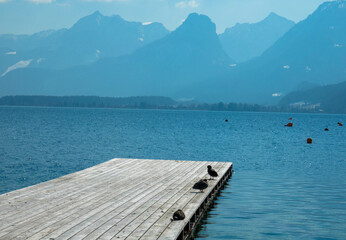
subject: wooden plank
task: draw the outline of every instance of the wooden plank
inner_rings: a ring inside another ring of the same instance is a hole
[[[185,226],[190,218],[190,216],[185,213],[185,209],[187,204],[194,198],[200,199],[204,199],[207,194],[211,190],[213,186],[209,186],[204,193],[200,193],[197,191],[192,189],[193,184],[198,180],[196,178],[195,181],[192,181],[186,193],[179,198],[172,207],[167,210],[143,235],[140,239],[158,239],[161,235],[170,224],[174,224],[174,225],[178,224],[184,226]],[[172,222],[171,219],[173,212],[178,209],[182,209],[186,216],[185,221],[176,221]],[[170,239],[173,239],[179,235],[181,231],[180,227],[176,232],[176,235],[172,235]],[[219,165],[213,164],[216,169],[219,169]],[[207,174],[202,175],[202,178],[208,178]],[[216,185],[216,180],[215,183]]]
[[[126,239],[138,239],[140,238],[145,239],[149,239],[153,237],[154,239],[160,236],[161,232],[165,229],[165,226],[171,225],[171,218],[174,212],[178,209],[182,209],[189,200],[194,197],[195,191],[192,191],[192,186],[195,182],[190,182],[183,188],[182,188],[180,192],[166,204],[159,208],[163,211],[156,211],[151,218],[150,218],[129,235]],[[207,177],[206,175],[201,178]]]
[[[187,181],[191,176],[195,178],[197,173],[202,169],[206,169],[207,163],[199,165],[199,168],[195,168],[189,175],[185,175],[179,183],[174,185],[174,189],[168,194],[167,194],[159,201],[151,206],[144,212],[138,216],[129,224],[125,227],[116,235],[111,239],[118,239],[116,238],[124,239],[134,232],[138,229],[143,229],[144,224],[146,223],[146,229],[150,227],[160,216],[162,214],[166,211],[167,206],[172,206],[177,200],[181,194],[185,194],[185,191],[187,187],[191,190],[191,181]],[[139,237],[137,235],[137,240]]]
[[[92,232],[96,230],[96,228],[101,226],[103,222],[104,223],[107,222],[103,220],[109,220],[110,218],[111,217],[106,218],[104,217],[101,222],[100,219],[102,216],[101,215],[98,219],[93,216],[93,221],[88,220],[88,225],[93,224],[92,226],[88,227],[86,227],[81,231],[77,234],[72,237],[72,239],[81,239],[84,237],[85,237]],[[115,211],[116,209],[106,209],[110,211],[108,211],[108,215],[115,217],[115,212],[114,213],[111,211]],[[100,212],[101,214],[105,214],[106,213]],[[80,227],[80,225],[77,226]],[[96,221],[98,222],[95,222]]]
[[[39,206],[41,211],[44,212],[51,212],[49,211],[53,212],[53,213],[58,211],[59,210],[55,208],[57,207],[55,207],[51,209],[48,208],[52,206],[50,205],[61,207],[61,205],[58,205],[62,203],[57,203],[53,201],[54,202],[47,201],[43,206]],[[65,204],[71,205],[71,201],[66,201],[68,202],[64,203]],[[78,201],[77,202],[81,200],[81,198],[78,198],[74,201]],[[96,192],[90,192],[90,194],[94,194]],[[34,219],[28,219],[31,221]],[[44,207],[48,206],[47,207],[47,208]],[[40,217],[40,215],[37,216]],[[108,179],[103,179],[106,180]],[[17,213],[16,215],[18,215]]]
[[[120,219],[125,218],[122,216],[125,216],[132,213],[128,210],[134,208],[134,206],[142,206],[142,202],[144,201],[146,196],[149,198],[152,193],[153,192],[157,191],[158,186],[154,186],[150,184],[146,184],[146,187],[143,191],[143,188],[136,188],[134,193],[130,194],[132,198],[127,197],[122,203],[124,204],[119,206],[119,202],[119,201],[116,202],[118,205],[113,204],[112,203],[111,208],[115,207],[118,211],[118,215]],[[60,228],[55,234],[51,234],[47,236],[47,238],[62,239],[67,239],[67,236],[71,237],[67,231],[70,230],[73,225],[77,226],[82,222],[81,220],[89,219],[85,216],[81,217],[78,217],[75,222],[75,223],[68,222],[68,225],[65,225],[65,228]],[[167,181],[167,179],[171,178],[171,175],[161,175],[164,177],[161,182],[163,182]],[[100,211],[96,211],[94,212],[90,212],[88,216],[88,217],[92,217]],[[120,209],[127,211],[127,214],[122,213],[119,213]],[[109,206],[105,207],[107,208],[101,209],[101,211],[105,209],[109,211]],[[133,197],[132,196],[139,192],[139,194],[138,194]],[[179,165],[174,166],[177,168],[178,166]],[[64,234],[61,237],[60,234]],[[113,216],[113,220],[114,218],[116,216]],[[150,180],[147,182],[150,183]],[[138,189],[140,189],[140,193]]]
[[[127,207],[118,215],[113,216],[113,217],[106,222],[103,223],[100,227],[95,230],[84,239],[94,239],[101,236],[107,231],[115,225],[123,218],[131,214],[139,207],[141,207],[142,203],[148,201],[148,199],[153,196],[148,196],[143,198],[143,196],[140,196],[136,199],[134,199],[129,202],[129,207]],[[176,175],[175,171],[171,171],[173,175]],[[140,198],[142,201],[140,204],[138,201]],[[157,186],[161,188],[162,185]]]
[[[61,177],[57,179],[55,179],[38,184],[21,189],[13,191],[12,192],[1,195],[0,204],[1,204],[9,198],[12,200],[17,200],[17,199],[25,197],[31,194],[39,194],[43,191],[47,189],[51,189],[51,181],[54,181],[55,186],[58,187],[60,181],[61,184],[62,183],[66,180],[70,179],[70,182],[73,177],[77,177],[74,179],[79,180],[86,176],[90,175],[95,176],[98,171],[105,169],[110,166],[107,165],[113,164],[114,160],[118,162],[123,160],[124,164],[128,164],[131,161],[135,161],[137,159],[128,159],[129,161],[126,161],[127,159],[114,159],[102,164],[101,164],[85,169],[81,171],[69,174]],[[99,168],[99,170],[95,172],[95,168]]]
[[[74,225],[74,221],[82,221],[82,220],[95,212],[103,209],[114,203],[114,200],[109,197],[105,198],[104,196],[100,201],[95,197],[92,199],[88,199],[84,202],[82,202],[83,206],[71,211],[65,211],[49,221],[44,225],[38,225],[39,228],[31,229],[24,234],[27,235],[30,233],[35,232],[37,233],[28,239],[35,239],[39,236],[43,237],[47,235],[56,234],[56,232],[66,231],[65,227],[69,228]],[[124,197],[130,196],[129,194],[125,194]],[[123,199],[118,199],[121,200]]]
[[[156,211],[144,222],[139,226],[131,233],[129,234],[128,239],[139,239],[146,232],[152,227],[154,229],[157,224],[155,225],[156,222],[163,220],[163,215],[165,215],[166,221],[167,219],[169,224],[171,222],[171,218],[173,214],[177,209],[181,208],[181,206],[175,203],[179,202],[183,195],[187,197],[187,198],[191,198],[190,192],[191,192],[193,183],[200,177],[194,177],[195,181],[190,181],[185,184],[180,190],[165,203]],[[207,162],[202,166],[198,176],[204,176],[206,167],[209,163]],[[155,233],[159,234],[158,228],[152,231],[148,235],[154,234]]]
[[[72,203],[75,202],[82,201],[84,196],[85,199],[88,195],[83,195],[82,198],[80,193],[84,191],[84,192],[93,187],[92,181],[88,181],[90,186],[84,188],[80,184],[80,190],[73,193],[74,198],[72,198],[72,195],[66,194],[66,196],[60,198],[52,194],[50,199],[46,201],[41,198],[40,196],[32,198],[32,202],[36,202],[36,209],[29,205],[28,207],[31,211],[29,212],[19,208],[16,208],[16,211],[12,212],[12,217],[16,218],[11,220],[11,216],[4,215],[4,219],[7,223],[11,222],[13,227],[18,227],[16,225],[24,221],[23,220],[24,215],[26,220],[30,220],[31,223],[34,219],[29,217],[35,217],[41,218],[40,213],[45,212],[56,212],[59,210],[56,208],[64,208],[65,205],[73,206]],[[101,176],[102,181],[106,181],[108,178]],[[7,226],[6,223],[2,223],[1,226],[3,228]],[[90,191],[89,196],[91,194],[95,195],[95,191]],[[71,184],[75,185],[75,182],[65,182],[71,185]],[[111,177],[113,176],[118,173],[114,173],[109,176]],[[20,221],[19,223],[14,220],[16,219]],[[70,189],[66,187],[67,191]],[[17,223],[15,226],[14,223]],[[1,219],[0,222],[1,223]]]
[[[58,223],[56,222],[68,216],[80,211],[79,206],[82,205],[84,209],[93,204],[94,204],[93,200],[98,200],[99,195],[102,195],[101,200],[106,201],[112,196],[107,193],[107,189],[112,188],[112,185],[109,185],[108,188],[101,188],[95,191],[91,191],[88,195],[83,196],[83,198],[78,198],[73,201],[67,201],[62,204],[52,202],[54,206],[58,206],[53,209],[49,209],[51,202],[40,208],[41,212],[50,213],[45,215],[46,221],[44,221],[44,224],[41,224],[42,220],[42,216],[40,214],[36,214],[34,218],[27,219],[22,225],[16,225],[14,230],[11,231],[10,235],[14,236],[16,234],[20,231],[25,232],[25,237],[34,230],[38,230],[36,228],[32,229],[33,227],[37,225],[39,229],[43,228],[49,224]],[[125,179],[125,177],[123,181],[114,183],[116,185],[120,185],[125,190],[119,192],[121,193],[129,190],[125,189],[127,180],[128,182],[132,178]],[[145,161],[144,164],[151,166],[151,162]],[[102,178],[103,182],[107,182],[108,178]],[[114,174],[120,174],[115,172],[110,175],[110,180]],[[142,168],[146,165],[142,165],[137,166]],[[47,230],[51,232],[51,229]],[[139,171],[135,173],[140,173]],[[47,206],[47,208],[44,207]]]
[[[219,172],[220,176],[226,173],[231,163],[187,161],[127,159],[113,159],[102,164],[46,182],[5,194],[0,195],[0,239],[56,239],[170,239],[177,237],[206,197],[217,184],[219,179],[214,181],[209,181],[209,186],[205,193],[198,193],[191,188],[196,181],[207,176],[206,166],[210,164]],[[171,221],[172,213],[179,208],[185,212],[186,217],[184,221]]]
[[[186,219],[190,219],[196,211],[198,208],[204,201],[212,190],[212,188],[208,188],[203,195],[199,195],[198,197],[196,194],[194,198],[193,198],[183,207],[182,208],[186,216]],[[187,223],[187,221],[175,221],[168,225],[167,225],[166,229],[163,232],[158,239],[162,240],[165,239],[172,239],[172,237],[176,238],[180,235],[179,234],[184,228]],[[222,177],[228,169],[229,168],[223,168],[219,166],[214,167]],[[220,178],[216,181],[216,182],[220,181]]]
[[[100,204],[99,202],[95,203],[90,202],[88,198],[88,204],[83,204],[83,206],[84,212],[87,212],[92,210],[94,209],[89,209],[90,207],[93,208],[96,206],[98,206]],[[71,224],[71,222],[64,217],[71,215],[71,213],[70,211],[60,216],[58,219],[64,218],[62,220],[62,222],[69,222],[69,227]],[[61,222],[61,221],[59,222],[58,223],[56,218],[54,224],[53,228],[47,228],[46,231],[51,232],[54,230],[52,229],[57,229]],[[77,211],[78,212],[76,215],[72,215],[70,218],[71,219],[75,218],[80,219],[84,218],[86,215],[82,216],[84,217],[79,216],[79,214],[83,213],[83,212]],[[108,201],[112,201],[110,199],[106,199],[103,197],[101,204],[101,205],[106,202]],[[123,184],[123,188],[127,188],[124,190],[127,192],[132,189],[128,189],[126,186],[126,184],[121,183],[122,186]],[[133,189],[136,191],[137,191],[137,189]],[[150,174],[149,172],[147,175]],[[41,224],[40,227],[42,227]],[[60,230],[61,232],[61,229]],[[42,232],[41,233],[42,235]]]
[[[145,222],[149,216],[155,212],[157,208],[161,207],[169,198],[174,197],[179,190],[186,185],[186,182],[191,182],[188,179],[195,176],[195,172],[205,166],[203,165],[192,170],[188,169],[188,173],[183,175],[178,178],[180,179],[175,179],[171,185],[164,187],[163,192],[159,194],[159,199],[150,199],[150,201],[146,208],[142,206],[135,216],[128,216],[120,221],[117,225],[117,232],[113,230],[113,239],[120,238],[125,238],[141,223]],[[105,239],[112,236],[108,235]],[[137,218],[137,222],[135,221]],[[158,200],[155,202],[153,201]]]
[[[15,206],[16,210],[24,209],[34,207],[29,203],[37,203],[35,202],[26,201],[34,196],[36,199],[45,200],[45,198],[56,199],[61,199],[61,194],[65,197],[69,197],[68,193],[71,192],[76,193],[76,188],[72,189],[67,189],[65,183],[65,182],[69,182],[70,186],[79,186],[75,183],[82,182],[88,182],[83,180],[87,178],[89,183],[93,179],[97,179],[111,170],[109,165],[114,163],[114,160],[112,160],[103,165],[98,165],[91,168],[86,169],[82,171],[67,175],[54,180],[49,181],[32,186],[9,193],[1,195],[0,207],[0,215],[1,215],[7,218],[12,214],[12,210],[7,208],[2,208],[1,206],[5,206],[7,203],[11,202],[9,201],[16,202]],[[124,164],[129,164],[132,162],[136,162],[135,159],[130,159],[132,160],[118,164],[120,168]],[[52,189],[51,185],[52,185],[51,181],[54,181],[54,188]],[[119,159],[118,162],[123,159]]]

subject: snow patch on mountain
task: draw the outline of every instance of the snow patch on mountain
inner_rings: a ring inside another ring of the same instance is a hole
[[[28,59],[30,60],[22,60],[11,66],[7,68],[7,70],[0,76],[2,77],[6,75],[8,73],[16,69],[20,68],[24,68],[28,67],[33,59]]]

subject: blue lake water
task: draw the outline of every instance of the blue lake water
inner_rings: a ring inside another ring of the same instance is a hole
[[[346,123],[346,115],[223,112],[101,109],[13,107],[0,107],[0,194],[51,179],[92,166],[116,157],[162,159],[223,161],[233,161],[235,171],[229,183],[219,196],[200,229],[196,239],[346,239],[346,127],[336,126],[339,121]],[[291,129],[284,126],[292,116],[294,125]],[[314,140],[310,145],[305,142],[309,136]],[[323,131],[328,125],[330,132]]]

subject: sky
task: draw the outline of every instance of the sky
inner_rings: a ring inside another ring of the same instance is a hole
[[[218,33],[222,33],[226,28],[231,27],[237,23],[252,23],[257,22],[263,19],[272,12],[274,12],[293,21],[298,22],[304,19],[326,0],[0,0],[0,34],[14,33],[15,34],[30,34],[44,30],[52,29],[69,28],[79,19],[98,10],[104,15],[109,16],[117,14],[126,20],[130,21],[147,22],[162,22],[167,29],[173,30],[179,26],[189,13],[195,12],[209,16],[216,25]]]

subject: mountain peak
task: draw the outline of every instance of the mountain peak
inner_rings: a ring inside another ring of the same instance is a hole
[[[194,13],[190,13],[186,19],[185,23],[186,22],[191,21],[204,21],[211,22],[210,18],[207,16],[202,14]]]
[[[341,9],[346,10],[346,0],[335,0],[337,1],[332,1],[326,2],[320,5],[316,12],[321,11],[319,12],[333,9]]]
[[[95,17],[99,16],[103,16],[99,10],[95,11],[95,12],[90,15],[92,16],[97,16]]]
[[[88,19],[88,21],[92,21],[92,22],[96,21],[99,25],[100,22],[104,17],[101,13],[100,11],[96,11],[90,15],[85,17],[84,19]]]
[[[74,25],[74,27],[79,26],[84,26],[86,28],[90,26],[91,25],[99,25],[101,21],[104,17],[99,11],[96,11],[90,15],[88,15],[78,20]]]
[[[273,12],[271,12],[267,17],[260,22],[259,21],[259,25],[261,23],[270,23],[279,22],[283,22],[294,25],[294,22]]]
[[[196,13],[191,13],[191,15],[190,13],[184,22],[183,22],[182,26],[187,25],[200,26],[202,25],[217,29],[215,25],[208,16]]]
[[[264,19],[272,19],[283,18],[274,12],[270,12],[270,14]]]
[[[224,49],[231,58],[239,62],[243,62],[255,57],[259,56],[290,29],[290,28],[294,26],[294,22],[285,18],[280,16],[273,12],[271,12],[266,18],[259,22],[255,23],[247,23],[237,24],[231,28],[227,28],[224,33],[220,35],[220,39]]]
[[[80,19],[73,25],[73,28],[77,28],[87,30],[91,28],[98,28],[101,26],[109,26],[110,24],[114,24],[126,22],[126,21],[119,16],[119,15],[105,16],[99,11],[95,11],[95,12]]]
[[[174,34],[181,35],[189,36],[192,38],[209,37],[213,36],[217,37],[216,32],[216,27],[215,25],[208,16],[200,14],[195,13],[191,13],[182,24],[176,30]]]

